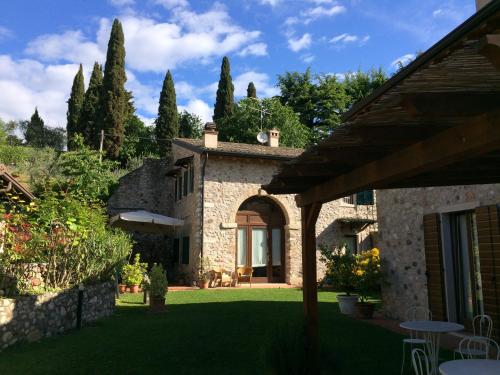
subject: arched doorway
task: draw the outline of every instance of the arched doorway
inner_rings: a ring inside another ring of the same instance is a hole
[[[254,268],[252,282],[285,282],[285,256],[284,233],[285,218],[281,209],[272,199],[264,197],[251,197],[242,203],[237,213],[236,221],[238,225],[237,232],[236,267],[246,266]]]

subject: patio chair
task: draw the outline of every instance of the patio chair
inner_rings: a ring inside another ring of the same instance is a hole
[[[493,359],[500,360],[500,348],[497,342],[490,338],[478,336],[471,336],[464,338],[460,341],[458,351],[461,355],[463,359]]]
[[[252,286],[252,282],[253,268],[251,267],[238,267],[237,269],[237,273],[238,283],[245,279],[250,283],[250,287]]]
[[[220,281],[221,288],[226,282],[228,282],[230,288],[232,286],[233,278],[233,272],[229,272],[224,269],[219,267],[220,268],[214,268],[213,272],[214,276],[213,281],[214,282],[213,286],[216,287]]]
[[[403,339],[403,356],[401,368],[401,374],[403,374],[405,363],[406,345],[410,345],[411,352],[413,352],[413,346],[416,345],[420,346],[424,346],[427,342],[422,336],[422,334],[415,331],[410,330],[409,336],[410,337]],[[408,309],[405,315],[407,320],[411,321],[424,320],[432,320],[432,313],[428,308],[420,306],[415,306]]]
[[[488,315],[476,315],[472,321],[472,325],[473,333],[472,337],[480,337],[491,338],[492,331],[493,325],[491,317]],[[461,353],[460,348],[454,349],[454,359],[457,353],[463,357],[464,354],[467,355],[468,353]]]
[[[429,359],[426,353],[423,349],[422,349],[417,348],[412,350],[412,360],[413,368],[415,372],[415,375],[430,375]]]

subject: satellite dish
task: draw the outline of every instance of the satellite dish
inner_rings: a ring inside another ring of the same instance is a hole
[[[266,132],[262,132],[262,131],[257,134],[257,139],[259,143],[263,144],[268,142],[268,136]]]

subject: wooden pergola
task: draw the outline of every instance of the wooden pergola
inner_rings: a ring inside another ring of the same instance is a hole
[[[304,309],[308,335],[313,352],[317,352],[318,334],[316,257],[315,223],[323,203],[365,190],[495,183],[500,182],[500,1],[492,1],[392,78],[370,96],[353,106],[342,118],[342,126],[334,130],[326,140],[310,148],[297,158],[283,164],[270,183],[262,187],[270,194],[296,194],[297,205],[302,208],[303,287]]]

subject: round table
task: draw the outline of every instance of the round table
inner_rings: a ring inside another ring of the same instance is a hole
[[[416,321],[406,321],[401,323],[400,327],[410,330],[421,332],[423,333],[424,338],[427,342],[426,346],[431,367],[431,374],[436,375],[438,374],[439,346],[440,338],[440,334],[444,333],[460,331],[464,329],[463,325],[455,323],[442,321],[418,320]]]
[[[470,360],[455,360],[443,363],[439,366],[439,370],[442,375],[468,375],[472,374],[491,375],[496,375],[500,374],[500,360],[490,360],[472,359]]]

